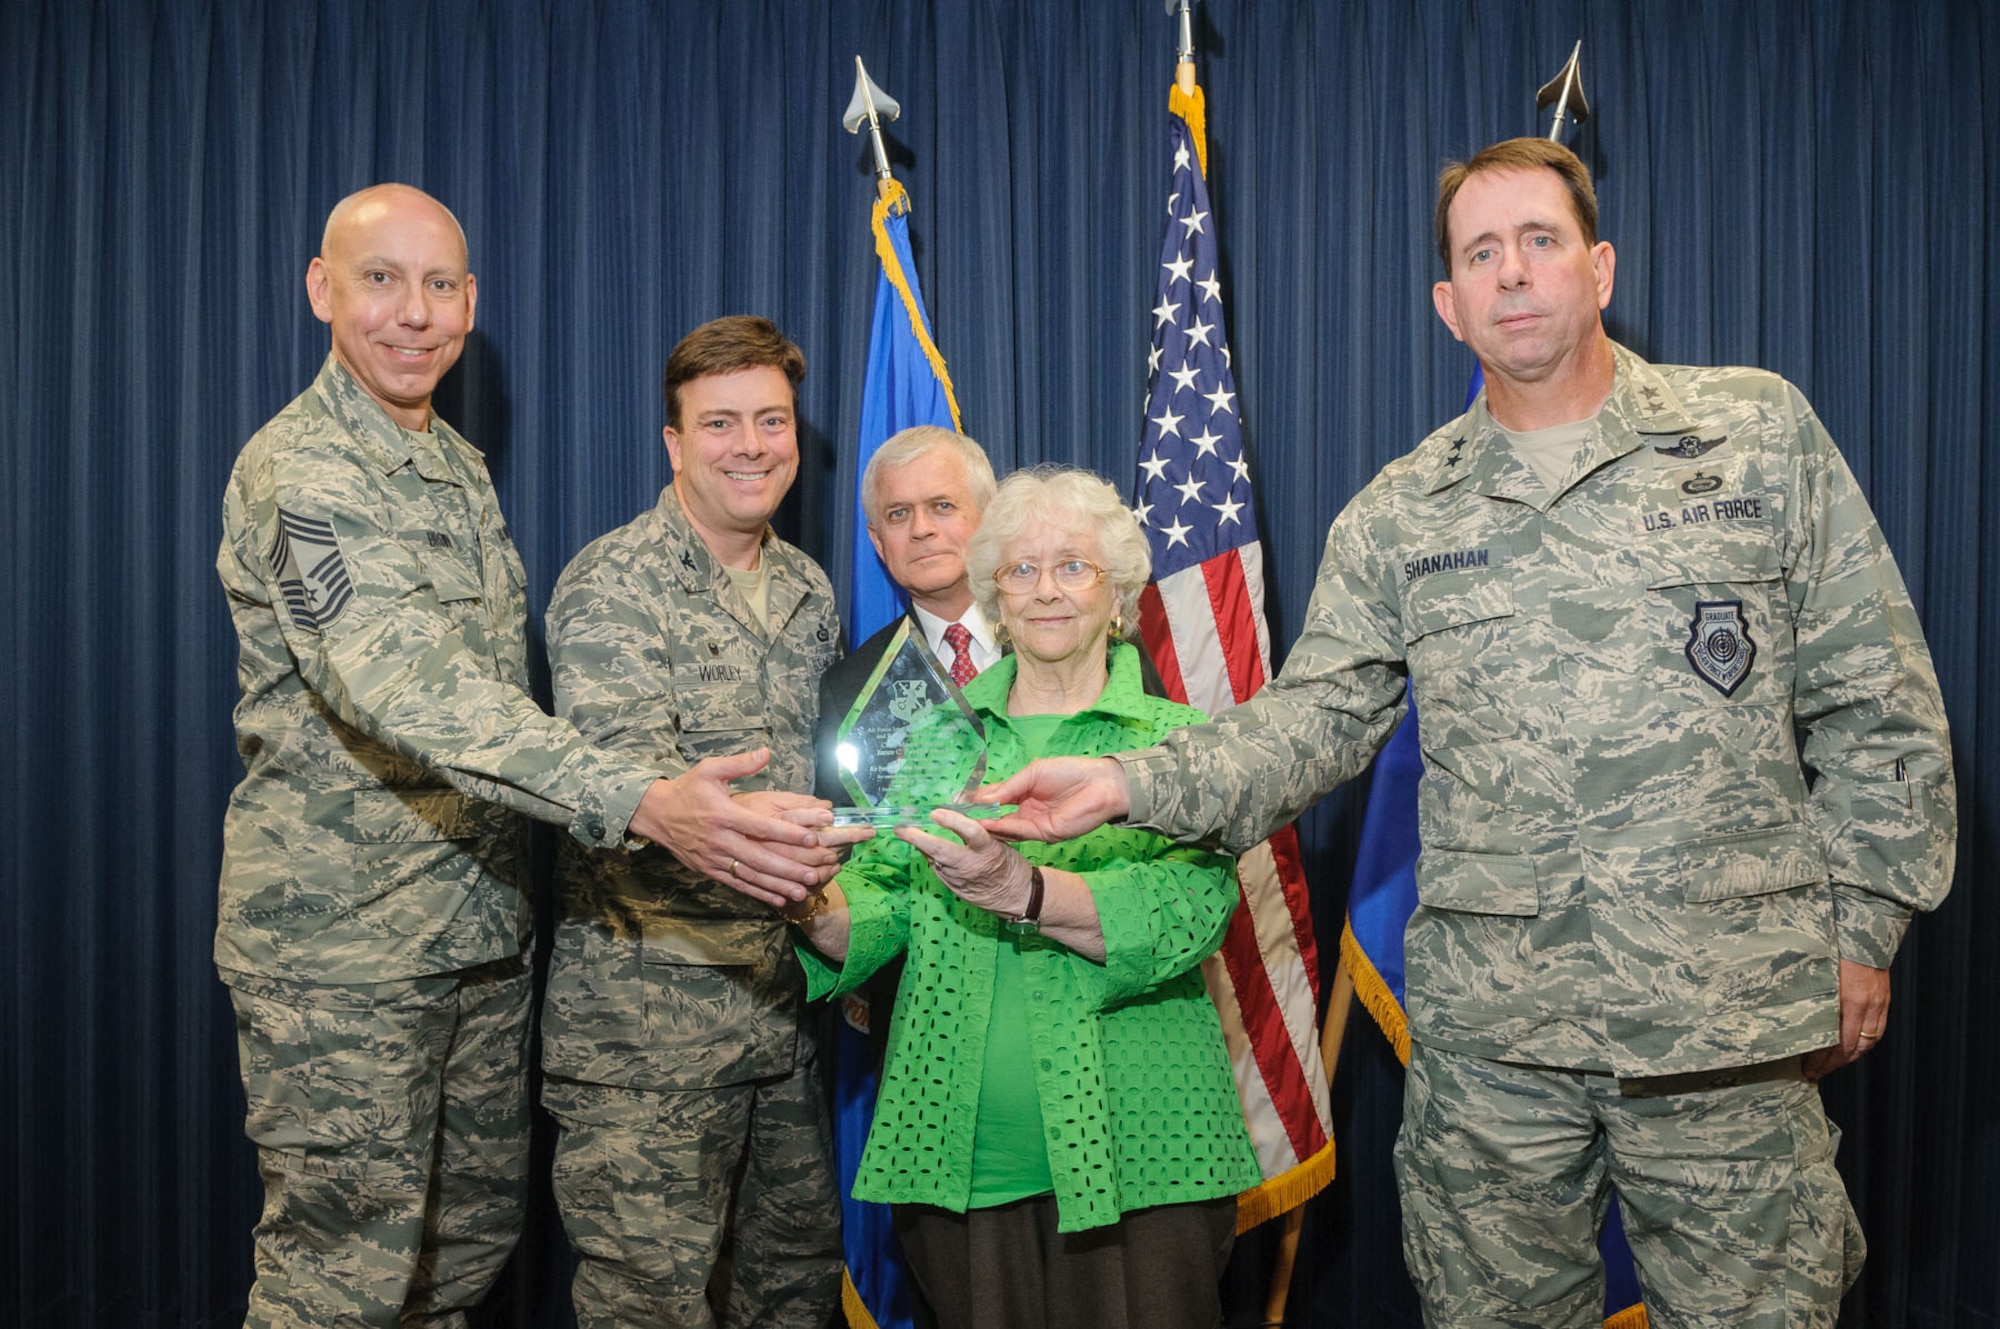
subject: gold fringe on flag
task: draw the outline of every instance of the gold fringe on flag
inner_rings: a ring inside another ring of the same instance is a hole
[[[1323,1148],[1310,1158],[1283,1173],[1239,1194],[1238,1201],[1237,1231],[1239,1235],[1302,1204],[1327,1186],[1335,1176],[1335,1143],[1330,1137]]]
[[[1410,1056],[1410,1039],[1405,1012],[1355,937],[1349,925],[1344,925],[1340,941],[1340,952],[1353,979],[1356,994],[1394,1048],[1401,1062],[1407,1067]]]
[[[889,214],[906,212],[910,206],[907,193],[900,182],[890,179],[873,207],[871,221],[876,251],[884,272],[899,295],[914,337],[923,350],[946,396],[954,430],[961,431],[959,409],[944,358],[934,343],[918,311],[918,303],[887,234],[886,223]]]
[[[1187,123],[1196,149],[1197,161],[1204,179],[1206,175],[1205,96],[1199,85],[1195,85],[1191,94],[1185,94],[1177,84],[1170,90],[1169,103],[1170,113],[1178,115]]]
[[[880,1329],[859,1293],[848,1270],[843,1266],[841,1293],[842,1306],[849,1329]]]

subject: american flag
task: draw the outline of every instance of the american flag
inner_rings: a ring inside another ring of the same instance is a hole
[[[1206,186],[1202,95],[1174,88],[1168,102],[1173,165],[1152,332],[1146,417],[1138,464],[1136,512],[1150,539],[1154,580],[1140,600],[1142,636],[1170,695],[1214,714],[1251,697],[1271,672],[1261,556],[1237,393],[1225,331],[1215,226]],[[1242,901],[1221,949],[1204,966],[1208,988],[1220,1012],[1249,1131],[1264,1173],[1264,1184],[1240,1198],[1239,1227],[1244,1229],[1301,1203],[1333,1176],[1331,1116],[1317,1033],[1318,973],[1307,888],[1290,827],[1238,860]]]

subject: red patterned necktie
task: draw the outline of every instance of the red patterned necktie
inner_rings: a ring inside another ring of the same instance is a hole
[[[955,655],[949,666],[949,674],[954,684],[962,687],[971,681],[978,672],[971,658],[971,633],[962,623],[953,623],[946,628],[943,634],[943,641],[954,649]]]

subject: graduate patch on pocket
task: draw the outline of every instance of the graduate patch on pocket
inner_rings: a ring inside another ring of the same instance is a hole
[[[1730,696],[1748,675],[1756,653],[1756,647],[1749,635],[1741,600],[1697,601],[1685,653],[1697,674],[1725,697]]]

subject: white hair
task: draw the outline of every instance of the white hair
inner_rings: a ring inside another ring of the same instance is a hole
[[[1001,484],[966,552],[974,598],[989,622],[999,623],[999,590],[993,578],[1005,546],[1026,530],[1048,528],[1093,534],[1097,537],[1103,565],[1116,596],[1122,636],[1138,633],[1138,599],[1151,573],[1151,551],[1134,513],[1113,485],[1091,472],[1075,468],[1044,465],[1011,474]]]
[[[956,451],[962,463],[975,510],[983,511],[993,500],[998,486],[990,461],[981,445],[969,437],[937,425],[918,425],[899,431],[884,441],[870,459],[862,475],[860,490],[867,519],[871,527],[881,519],[875,491],[883,473],[913,463],[937,448],[950,447]]]

